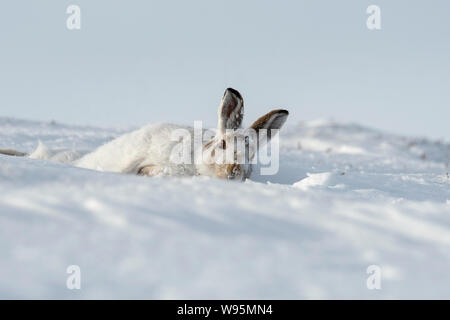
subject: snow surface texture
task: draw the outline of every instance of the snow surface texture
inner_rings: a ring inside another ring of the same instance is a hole
[[[253,180],[242,183],[202,177],[176,178],[160,177],[152,178],[82,169],[68,164],[0,155],[0,298],[182,298],[186,299],[245,298],[450,298],[450,190],[449,165],[450,145],[444,142],[395,136],[355,125],[347,125],[326,121],[288,124],[281,132],[280,172],[274,176],[256,176],[259,170],[255,167]],[[71,150],[56,160],[67,163],[129,130],[83,127],[0,118],[0,147],[34,152],[40,139],[51,150]],[[81,267],[81,290],[66,289],[66,269],[70,264]],[[371,264],[381,267],[381,290],[369,290],[366,285],[367,269]]]

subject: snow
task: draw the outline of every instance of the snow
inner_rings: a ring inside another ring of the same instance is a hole
[[[255,176],[243,183],[203,177],[143,177],[74,167],[69,163],[134,128],[98,128],[0,118],[0,148],[9,148],[33,153],[41,142],[38,152],[62,163],[30,158],[0,156],[0,298],[180,298],[184,299],[295,298],[359,298],[363,299],[398,298],[450,298],[450,179],[448,174],[450,146],[447,142],[393,135],[353,124],[343,124],[325,120],[286,124],[280,135],[280,171],[274,176]],[[381,290],[369,290],[366,285],[367,269],[371,264],[381,267]],[[66,268],[77,264],[81,269],[81,290],[68,290]]]

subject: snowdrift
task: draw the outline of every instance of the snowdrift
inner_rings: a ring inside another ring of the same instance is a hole
[[[313,121],[289,125],[281,131],[280,172],[273,176],[254,176],[252,181],[239,183],[201,177],[187,178],[151,178],[95,171],[37,159],[0,156],[0,298],[180,298],[185,299],[296,298],[450,298],[450,188],[449,165],[450,145],[446,142],[392,135],[352,124],[341,124],[329,121]],[[65,161],[90,151],[129,130],[109,128],[83,127],[0,118],[0,148],[11,148],[32,153],[40,140],[52,150],[70,150]],[[77,264],[81,269],[81,290],[68,290],[66,268]],[[370,264],[380,266],[382,274],[380,290],[368,290],[366,283]]]

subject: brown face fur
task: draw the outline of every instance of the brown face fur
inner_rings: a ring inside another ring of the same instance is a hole
[[[217,154],[215,150],[222,152],[226,152],[225,150],[229,147],[233,147],[234,143],[227,143],[226,140],[231,138],[223,137],[217,140],[212,140],[206,143],[203,147],[204,156],[209,158],[213,160],[207,167],[209,168],[209,172],[213,173],[216,177],[230,180],[235,179],[242,179],[243,173],[243,169],[241,165],[237,163],[216,163],[214,159]],[[236,151],[234,151],[234,159],[236,162],[237,158]]]
[[[235,180],[233,179],[240,180],[242,177],[242,166],[239,164],[226,164],[222,165],[216,165],[216,174],[218,178],[228,179],[231,180]]]

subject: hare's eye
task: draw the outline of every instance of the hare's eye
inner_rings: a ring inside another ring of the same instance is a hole
[[[222,140],[219,145],[221,147],[219,148],[225,149],[226,148],[226,144],[225,140]]]

